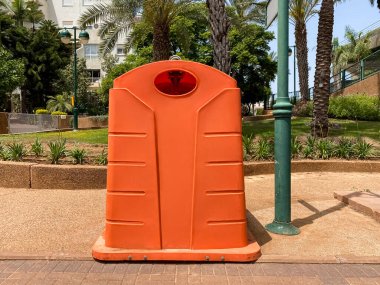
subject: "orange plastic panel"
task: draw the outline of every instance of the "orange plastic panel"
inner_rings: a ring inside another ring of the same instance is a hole
[[[204,260],[210,258],[221,261],[250,261],[260,257],[260,249],[256,242],[247,239],[242,153],[240,105],[240,92],[234,79],[219,71],[198,63],[182,61],[162,61],[137,68],[116,79],[110,94],[109,123],[109,157],[107,188],[106,225],[104,236],[98,240],[93,249],[93,257],[104,260],[173,260]]]

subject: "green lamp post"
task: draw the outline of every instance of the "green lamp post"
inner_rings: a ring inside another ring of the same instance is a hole
[[[59,33],[61,40],[64,44],[69,44],[71,41],[71,33],[67,30],[72,28],[74,35],[73,43],[74,55],[73,79],[73,91],[74,95],[73,106],[73,130],[76,131],[78,130],[78,110],[77,105],[78,107],[77,92],[78,85],[77,78],[77,32],[78,28],[75,26],[71,28],[65,28]],[[86,31],[82,30],[81,30],[78,37],[79,39],[79,43],[82,44],[87,44],[89,40],[89,35]]]
[[[280,0],[278,3],[278,87],[277,98],[273,114],[275,118],[275,216],[274,221],[265,227],[270,232],[285,235],[295,235],[299,234],[300,230],[291,224],[291,123],[292,105],[289,100],[288,87],[288,53],[289,41],[288,37],[289,29],[289,0]]]

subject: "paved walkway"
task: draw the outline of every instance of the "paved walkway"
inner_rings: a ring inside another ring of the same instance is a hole
[[[263,227],[274,220],[274,175],[259,175],[245,177],[247,213],[250,228],[262,248],[263,258],[270,258],[269,262],[280,261],[326,262],[346,260],[359,262],[380,261],[380,224],[372,218],[357,212],[332,197],[335,191],[360,191],[364,190],[373,191],[380,189],[380,173],[294,173],[292,177],[292,216],[294,224],[300,228],[301,234],[297,236],[281,236],[269,233]],[[91,248],[104,229],[105,190],[50,190],[0,189],[0,257],[31,256],[44,258],[48,256],[63,258],[74,257],[91,258]]]
[[[35,260],[18,260],[8,261],[0,261],[0,284],[36,284],[40,285],[47,284],[197,284],[201,283],[206,284],[302,284],[306,285],[323,284],[369,284],[380,285],[380,265],[344,264],[275,264],[271,263],[241,264],[192,264],[184,263],[180,264],[146,263],[112,263],[106,264],[93,261],[57,261]]]

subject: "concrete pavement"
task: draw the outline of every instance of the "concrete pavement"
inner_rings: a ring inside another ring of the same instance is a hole
[[[147,263],[113,263],[107,264],[96,262],[91,259],[91,247],[103,230],[104,220],[105,190],[48,190],[0,189],[0,284],[175,284],[192,284],[196,283],[215,284],[380,284],[380,224],[370,217],[355,211],[346,205],[334,199],[333,195],[334,191],[372,191],[380,188],[380,174],[372,173],[294,173],[292,177],[292,192],[293,221],[301,230],[301,235],[290,237],[269,234],[263,227],[273,219],[274,211],[273,175],[258,175],[245,177],[247,213],[250,227],[262,248],[263,256],[257,263],[243,264]]]

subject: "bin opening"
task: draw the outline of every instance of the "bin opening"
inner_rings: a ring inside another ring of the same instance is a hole
[[[154,83],[157,89],[161,92],[167,95],[184,95],[189,93],[195,89],[197,84],[197,80],[191,73],[181,70],[170,70],[161,73],[156,77]]]

